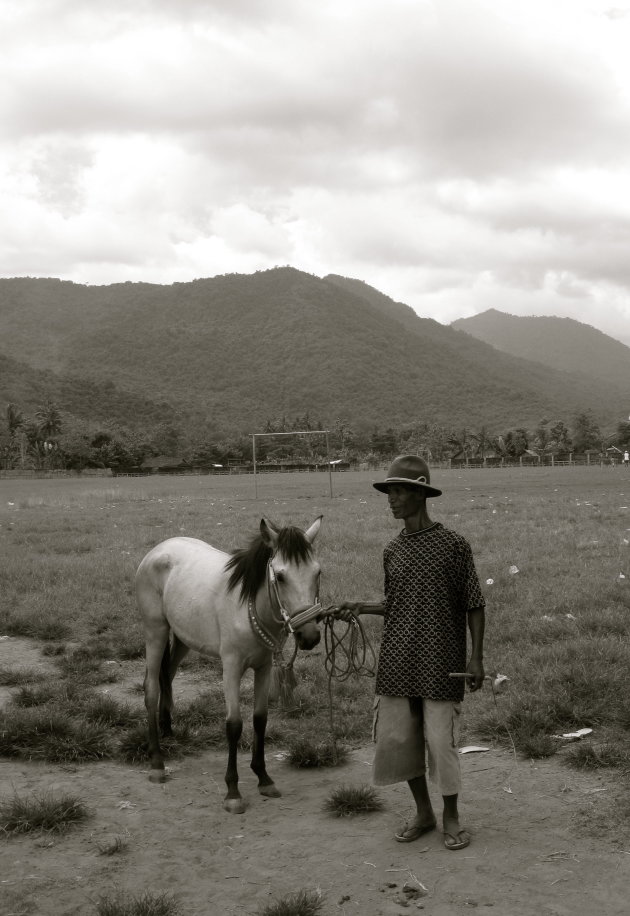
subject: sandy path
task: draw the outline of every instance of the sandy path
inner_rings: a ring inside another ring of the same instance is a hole
[[[577,774],[557,760],[542,762],[515,761],[509,753],[497,750],[462,757],[465,792],[461,806],[462,819],[474,836],[469,848],[459,853],[445,851],[437,831],[409,845],[392,840],[394,830],[411,813],[409,792],[404,785],[380,790],[386,807],[382,813],[339,819],[322,812],[323,799],[340,783],[356,785],[370,782],[371,747],[355,751],[342,769],[294,770],[270,753],[269,767],[284,795],[280,800],[265,800],[257,794],[254,778],[243,760],[241,770],[242,788],[251,805],[243,816],[230,815],[222,810],[224,754],[213,752],[174,765],[171,778],[163,787],[150,784],[145,771],[110,763],[67,768],[1,761],[0,776],[4,790],[30,791],[45,788],[70,791],[82,796],[95,814],[87,824],[54,841],[23,836],[0,843],[0,914],[66,916],[93,914],[92,899],[115,889],[173,891],[184,914],[227,916],[254,914],[273,898],[302,889],[320,888],[325,898],[322,914],[389,916],[421,910],[434,916],[449,916],[472,908],[505,916],[627,914],[630,883],[630,854],[607,840],[579,836],[573,817],[579,806],[610,791],[612,785],[600,776]],[[116,834],[129,836],[126,851],[112,856],[99,855],[98,846]],[[415,878],[427,889],[423,896],[408,903],[400,896],[403,883]]]

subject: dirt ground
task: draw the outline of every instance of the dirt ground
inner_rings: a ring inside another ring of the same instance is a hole
[[[173,892],[184,916],[253,916],[274,899],[299,890],[320,890],[323,896],[322,916],[391,916],[418,911],[434,916],[449,916],[474,910],[510,916],[589,916],[594,912],[607,916],[627,914],[630,882],[630,845],[623,846],[614,831],[595,837],[583,833],[579,811],[604,807],[615,786],[609,776],[577,773],[556,758],[546,761],[515,760],[511,753],[498,749],[462,756],[464,787],[460,814],[473,839],[467,850],[447,852],[437,831],[407,845],[394,842],[393,833],[412,812],[407,786],[378,789],[385,806],[381,813],[336,819],[322,810],[323,801],[337,785],[362,785],[370,782],[372,748],[355,749],[348,763],[338,769],[298,770],[290,767],[275,748],[268,754],[268,767],[284,795],[279,800],[260,797],[245,755],[241,757],[241,788],[250,805],[244,815],[231,815],[223,810],[225,754],[214,751],[173,764],[166,784],[150,784],[146,770],[113,763],[73,766],[57,766],[0,761],[1,794],[46,790],[67,791],[80,796],[93,812],[90,820],[61,837],[27,836],[0,840],[0,915],[9,916],[90,916],[100,895],[122,889],[137,893],[147,890]],[[118,835],[127,839],[124,851],[104,856],[98,849]],[[418,896],[410,897],[401,891],[405,882],[417,888]]]

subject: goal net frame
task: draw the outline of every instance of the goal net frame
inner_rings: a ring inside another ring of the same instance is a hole
[[[330,459],[329,442],[329,430],[298,430],[289,432],[257,433],[252,434],[252,451],[255,498],[258,498],[258,482],[256,452],[256,438],[272,438],[284,436],[325,436],[326,454],[326,458],[328,469],[330,498],[333,498],[332,475],[332,467]]]

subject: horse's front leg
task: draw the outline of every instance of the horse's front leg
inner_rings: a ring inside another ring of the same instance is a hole
[[[226,721],[226,734],[228,746],[228,763],[225,778],[227,792],[224,802],[224,809],[229,812],[239,814],[246,810],[246,805],[239,792],[237,763],[238,745],[242,732],[243,725],[240,710],[240,683],[242,672],[240,664],[224,658],[223,663],[223,686],[227,712]]]
[[[255,670],[254,677],[253,749],[252,754],[251,768],[258,778],[258,789],[260,794],[267,797],[280,797],[281,793],[277,788],[266,770],[265,757],[265,735],[268,713],[268,700],[271,671],[271,657],[269,663],[263,667]]]

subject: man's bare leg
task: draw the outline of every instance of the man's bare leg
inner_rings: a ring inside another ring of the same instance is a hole
[[[407,781],[416,805],[416,816],[397,833],[395,837],[399,842],[409,842],[436,828],[436,820],[430,799],[426,777],[423,775]]]
[[[466,831],[462,829],[459,822],[458,807],[458,795],[443,796],[443,821],[444,843],[447,849],[455,850],[464,848],[469,845],[470,837]]]

